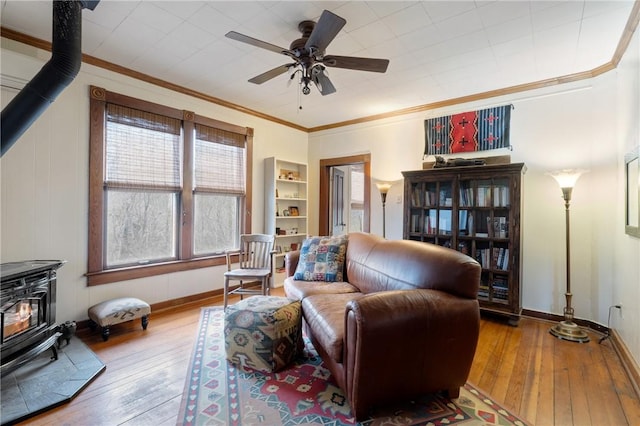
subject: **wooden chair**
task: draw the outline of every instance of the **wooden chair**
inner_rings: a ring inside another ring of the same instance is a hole
[[[240,238],[240,249],[226,252],[227,271],[224,275],[224,308],[226,308],[228,303],[228,296],[231,294],[240,294],[241,300],[245,294],[256,295],[254,294],[268,295],[270,291],[271,283],[273,279],[274,257],[275,252],[273,249],[275,239],[275,235],[253,234],[243,234]],[[239,265],[237,269],[231,269],[231,257],[236,254],[238,255]],[[229,281],[239,281],[239,286],[229,292]],[[254,288],[257,286],[247,287],[245,285],[256,281],[260,281],[261,285],[260,289]]]

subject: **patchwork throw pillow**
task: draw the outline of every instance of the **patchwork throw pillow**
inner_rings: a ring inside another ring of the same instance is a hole
[[[347,246],[347,235],[332,237],[311,237],[306,239],[301,245],[299,261],[294,276],[294,280],[311,281],[321,281],[330,282],[343,281],[343,272]]]

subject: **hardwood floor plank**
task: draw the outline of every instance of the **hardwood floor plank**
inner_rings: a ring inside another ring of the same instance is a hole
[[[610,341],[604,341],[601,345],[604,354],[603,358],[606,363],[607,369],[612,380],[612,385],[619,399],[625,419],[627,425],[640,425],[640,404],[638,404],[638,397],[632,384],[629,379],[623,366],[618,360],[617,354]]]
[[[640,401],[616,353],[609,342],[597,343],[598,336],[594,332],[591,343],[583,344],[561,341],[548,333],[551,322],[523,317],[516,328],[494,318],[482,318],[480,336],[469,381],[490,395],[501,405],[535,425],[547,426],[582,425],[609,426],[640,425]],[[32,425],[91,425],[164,426],[175,425],[202,306],[221,305],[221,296],[152,313],[148,329],[144,332],[136,320],[114,327],[113,333],[107,342],[103,342],[99,331],[80,330],[76,338],[81,338],[107,366],[105,372],[99,376],[71,402],[34,417],[22,423]],[[275,289],[273,295],[282,295],[282,289]]]
[[[531,418],[526,417],[535,424],[546,425],[553,425],[555,416],[554,391],[554,372],[556,368],[554,352],[553,352],[555,341],[546,337],[550,336],[548,331],[549,327],[548,323],[541,321],[532,321],[532,326],[534,326],[539,336],[537,342],[539,350],[541,354],[541,365],[539,379],[540,383],[539,388],[538,395],[530,394],[532,400],[529,404],[530,406],[537,404],[535,415]]]
[[[543,381],[542,376],[543,366],[542,362],[543,336],[539,329],[535,327],[523,327],[523,339],[536,343],[530,346],[520,345],[520,350],[527,348],[527,363],[525,371],[525,380],[522,395],[520,409],[518,410],[525,419],[535,424],[538,405],[538,399]]]

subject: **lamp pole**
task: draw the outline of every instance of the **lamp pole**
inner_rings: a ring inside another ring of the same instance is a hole
[[[549,331],[554,336],[560,339],[574,342],[585,343],[589,341],[587,333],[574,322],[574,310],[572,306],[570,263],[570,203],[572,190],[577,180],[584,170],[562,170],[557,172],[551,172],[550,175],[556,179],[561,188],[565,205],[565,228],[566,270],[566,289],[565,296],[566,304],[564,308],[564,320],[553,326]]]
[[[386,238],[386,200],[387,194],[392,185],[391,183],[383,182],[377,182],[376,185],[381,195],[382,206],[383,234],[383,238]]]

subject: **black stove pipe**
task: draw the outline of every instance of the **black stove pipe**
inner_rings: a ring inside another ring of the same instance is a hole
[[[81,45],[81,13],[83,8],[94,9],[99,1],[90,1],[58,0],[53,2],[52,55],[50,59],[35,76],[12,100],[1,112],[1,137],[0,141],[1,149],[0,156],[4,155],[22,135],[56,98],[73,80],[77,75],[80,69],[82,56]]]

